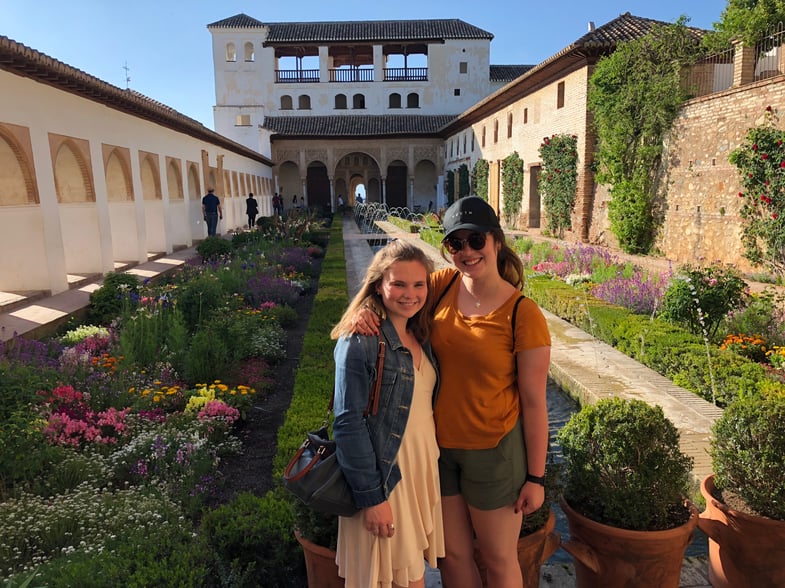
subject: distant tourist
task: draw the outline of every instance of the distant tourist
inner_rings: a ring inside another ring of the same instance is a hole
[[[252,193],[249,193],[248,197],[246,200],[246,212],[248,219],[248,223],[249,229],[254,229],[256,222],[256,218],[258,214],[258,204]]]
[[[219,219],[222,219],[222,210],[220,200],[214,193],[214,188],[209,188],[207,193],[202,200],[202,204],[203,218],[207,225],[208,236],[215,236]]]

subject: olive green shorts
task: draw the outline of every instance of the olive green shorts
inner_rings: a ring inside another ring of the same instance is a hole
[[[442,496],[461,495],[469,505],[482,510],[492,510],[511,505],[517,500],[521,488],[525,482],[527,467],[521,424],[519,420],[515,426],[499,443],[496,447],[488,449],[440,449],[439,468]]]

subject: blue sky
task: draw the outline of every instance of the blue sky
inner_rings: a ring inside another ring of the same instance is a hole
[[[14,40],[119,87],[126,87],[126,63],[131,88],[171,107],[213,129],[212,107],[215,101],[211,40],[206,25],[242,12],[263,22],[458,18],[492,33],[491,64],[538,64],[585,34],[589,20],[600,26],[624,13],[670,22],[682,15],[690,17],[690,26],[711,29],[727,4],[726,0],[551,0],[546,2],[527,0],[397,0],[393,2],[375,2],[367,0],[311,0],[264,2],[225,0],[214,2],[199,0],[137,0],[129,2],[104,0],[0,0],[0,34]]]

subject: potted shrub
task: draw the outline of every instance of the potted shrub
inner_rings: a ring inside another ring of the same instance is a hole
[[[577,587],[601,586],[609,588],[627,586],[666,588],[678,586],[683,558],[697,524],[698,512],[685,498],[689,494],[692,459],[679,450],[679,431],[665,416],[661,408],[638,400],[611,398],[584,407],[573,415],[556,437],[564,453],[564,489],[561,503],[569,524],[570,539],[561,545],[575,558]]]
[[[733,587],[785,586],[785,461],[785,396],[772,394],[741,399],[728,406],[714,425],[710,451],[714,473],[703,480],[701,490],[706,502],[706,510],[700,515],[699,528],[709,536],[709,578],[714,588]]]
[[[296,539],[303,548],[307,578],[309,588],[343,588],[345,582],[338,575],[338,567],[335,561],[338,530],[338,517],[322,514],[312,510],[298,501],[294,505],[294,522]]]

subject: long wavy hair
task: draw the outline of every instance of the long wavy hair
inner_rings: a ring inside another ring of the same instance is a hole
[[[384,309],[382,298],[377,292],[386,272],[394,263],[402,261],[416,261],[422,264],[426,270],[426,283],[434,269],[434,264],[424,250],[405,239],[394,239],[376,253],[367,269],[363,283],[359,291],[350,303],[340,320],[331,331],[331,339],[336,339],[350,334],[355,331],[352,321],[362,307],[366,306],[375,309]],[[429,338],[432,322],[432,315],[433,295],[429,286],[424,306],[415,315],[408,320],[407,327],[421,343]]]

